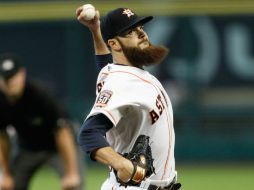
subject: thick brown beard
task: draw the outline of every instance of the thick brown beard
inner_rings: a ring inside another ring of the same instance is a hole
[[[164,60],[167,55],[169,51],[168,48],[167,48],[163,46],[155,46],[150,44],[150,46],[146,48],[142,49],[138,47],[127,47],[120,42],[123,52],[128,60],[133,66],[141,68],[144,66],[148,66],[152,65],[159,64]]]

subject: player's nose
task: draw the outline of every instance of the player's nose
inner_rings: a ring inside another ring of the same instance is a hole
[[[141,40],[141,38],[145,38],[145,36],[146,36],[144,31],[142,30],[138,30],[138,32],[137,30],[138,36]]]

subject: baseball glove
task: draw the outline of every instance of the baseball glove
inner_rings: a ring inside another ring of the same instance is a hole
[[[149,144],[149,137],[144,135],[140,135],[135,142],[133,147],[131,151],[128,153],[124,153],[123,156],[128,159],[133,163],[134,169],[131,177],[129,181],[125,183],[120,180],[117,176],[117,174],[115,170],[114,171],[116,175],[117,181],[122,185],[126,187],[127,186],[139,186],[144,179],[151,176],[153,172],[154,173],[155,173],[155,169],[153,165],[153,161],[151,148]]]

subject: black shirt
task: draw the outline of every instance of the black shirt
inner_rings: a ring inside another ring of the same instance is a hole
[[[45,92],[34,85],[28,82],[27,81],[23,95],[15,104],[10,104],[2,92],[0,92],[0,130],[5,130],[8,125],[12,125],[16,129],[18,136],[19,143],[20,147],[24,149],[36,151],[45,150],[56,150],[55,141],[54,135],[58,127],[57,123],[58,119],[66,117],[66,114],[61,110],[56,105],[49,97]]]

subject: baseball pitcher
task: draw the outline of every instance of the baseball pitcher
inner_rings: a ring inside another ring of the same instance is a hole
[[[79,7],[76,12],[78,20],[90,30],[93,37],[97,64],[101,70],[98,76],[96,88],[96,99],[93,107],[83,124],[78,137],[79,143],[83,150],[89,154],[92,159],[109,166],[110,170],[109,176],[103,184],[101,190],[154,190],[161,189],[176,190],[180,188],[181,184],[177,182],[177,173],[175,169],[174,149],[175,143],[175,135],[173,125],[173,114],[171,102],[166,92],[160,82],[152,75],[143,69],[144,66],[154,65],[161,63],[168,53],[168,49],[163,46],[156,46],[151,43],[144,29],[144,24],[152,20],[153,16],[145,17],[140,17],[130,9],[126,8],[118,8],[111,11],[100,21],[99,11],[97,11],[93,19],[87,21],[83,8]]]

